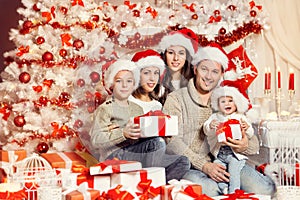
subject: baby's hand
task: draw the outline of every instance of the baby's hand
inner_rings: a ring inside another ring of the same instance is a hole
[[[246,131],[249,127],[249,125],[242,119],[241,118],[241,122],[240,125],[241,123],[241,128]]]
[[[209,124],[210,129],[217,129],[218,125],[219,127],[220,122],[214,119],[214,120],[211,121],[210,126]]]

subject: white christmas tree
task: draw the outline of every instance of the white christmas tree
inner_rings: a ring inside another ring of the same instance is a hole
[[[117,6],[104,1],[96,0],[21,0],[24,6],[16,11],[24,18],[19,21],[19,27],[10,31],[10,39],[14,42],[16,49],[5,53],[6,67],[1,76],[3,81],[0,85],[0,144],[3,149],[12,150],[23,148],[29,153],[36,151],[45,152],[49,146],[52,151],[74,150],[79,138],[82,143],[88,150],[92,150],[89,144],[89,128],[93,120],[92,115],[94,111],[105,99],[107,95],[102,84],[102,74],[112,61],[121,57],[130,57],[132,53],[142,48],[155,47],[163,35],[170,31],[185,27],[192,29],[198,34],[200,45],[204,45],[211,41],[215,41],[225,46],[244,38],[251,33],[259,33],[263,28],[267,28],[266,18],[259,5],[255,5],[254,1],[239,1],[235,0],[222,4],[217,1],[206,1],[187,4],[172,3],[172,6],[164,4],[151,5],[147,2],[133,3],[126,1]]]

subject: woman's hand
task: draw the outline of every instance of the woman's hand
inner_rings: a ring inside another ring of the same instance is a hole
[[[223,143],[224,144],[230,146],[232,148],[234,152],[240,153],[245,151],[246,149],[247,151],[248,145],[248,139],[245,133],[245,131],[246,130],[242,129],[242,139],[240,140],[233,139],[228,137],[226,142],[225,140]]]
[[[227,172],[226,171],[226,167],[220,164],[216,163],[206,163],[203,167],[203,172],[207,174],[210,178],[217,182],[229,182],[229,178],[230,174]]]
[[[131,139],[139,139],[141,137],[140,128],[138,124],[134,124],[133,122],[129,120],[124,129],[123,128],[123,133],[124,137]]]

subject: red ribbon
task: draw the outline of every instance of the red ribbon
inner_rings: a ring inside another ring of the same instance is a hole
[[[220,16],[215,16],[217,17],[213,16],[210,16],[208,23],[220,22],[222,19],[222,17]]]
[[[124,5],[129,6],[127,7],[131,10],[136,7],[137,4],[133,3],[135,4],[130,4],[130,1],[124,1]]]
[[[255,7],[259,10],[263,9],[262,8],[262,6],[261,5],[257,6],[254,1],[253,1],[249,2],[249,3],[251,10],[254,6]]]
[[[158,13],[156,10],[149,6],[149,7],[146,8],[146,13],[150,13],[151,14],[153,19],[155,19],[157,17]]]
[[[231,119],[223,123],[220,123],[217,129],[216,134],[218,135],[224,132],[227,139],[228,137],[232,138],[232,134],[230,126],[230,124],[240,124],[239,120],[233,119]]]
[[[153,116],[157,116],[158,118],[158,136],[165,136],[165,123],[166,125],[165,117],[171,118],[170,117],[170,115],[167,115],[162,112],[163,111],[157,110],[155,111],[150,111],[147,113],[143,115],[135,117],[134,119],[134,123],[136,124],[140,124],[140,118],[142,117]]]
[[[5,192],[0,192],[0,199],[13,200],[27,199],[27,195],[26,194],[25,189],[15,192],[11,192],[7,191]]]
[[[113,173],[118,173],[120,172],[120,168],[121,164],[126,164],[130,162],[131,161],[123,160],[114,159],[110,160],[106,160],[102,162],[95,165],[96,166],[100,166],[101,170],[103,171],[106,167],[111,166],[112,168]]]
[[[106,194],[104,193],[100,196],[105,197],[105,199],[122,200],[133,200],[134,198],[134,196],[127,191],[122,191],[119,189],[123,186],[122,185],[118,185],[118,186],[112,189],[108,190]]]
[[[89,170],[89,168],[88,168],[83,165],[73,165],[71,169],[73,173],[80,173],[77,177],[77,185],[79,185],[84,182],[87,182],[88,183],[88,187],[90,188],[94,188],[94,178],[95,176],[90,175]]]
[[[20,57],[21,56],[25,53],[28,53],[29,51],[29,46],[24,47],[23,45],[17,49],[19,50],[19,52],[15,54]]]
[[[79,5],[84,7],[84,4],[82,0],[72,0],[72,6]]]
[[[157,196],[161,193],[161,187],[153,188],[155,187],[151,186],[152,180],[147,178],[148,172],[145,170],[140,170],[140,180],[141,180],[138,184],[138,189],[139,187],[142,191],[142,193],[137,193],[137,196],[138,194],[140,200],[145,200],[152,199]]]
[[[258,198],[252,197],[251,196],[255,194],[253,193],[249,193],[245,194],[245,192],[243,190],[237,189],[236,188],[235,193],[229,194],[224,195],[229,197],[222,199],[223,200],[230,200],[245,199],[255,200],[259,200]]]
[[[195,12],[195,8],[196,4],[195,3],[191,3],[191,4],[189,7],[187,4],[183,4],[183,7],[191,11],[191,12]]]
[[[67,46],[71,46],[73,45],[69,42],[71,39],[71,35],[67,33],[63,34],[60,35],[62,43],[62,45],[63,47],[65,43]]]

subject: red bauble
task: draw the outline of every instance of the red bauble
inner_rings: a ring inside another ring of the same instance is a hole
[[[250,16],[253,17],[255,17],[257,14],[255,10],[251,10],[250,12]]]
[[[102,54],[106,53],[105,52],[105,47],[100,47],[99,53]]]
[[[229,4],[228,9],[232,11],[236,10],[236,6],[232,5],[230,5]]]
[[[85,80],[83,79],[78,79],[77,82],[77,86],[82,87],[85,85]]]
[[[53,54],[52,53],[47,51],[47,52],[44,53],[42,57],[42,60],[45,62],[54,60],[53,59]]]
[[[221,29],[220,27],[219,34],[223,35],[226,34],[227,31],[226,30],[223,26]]]
[[[45,41],[44,37],[41,37],[41,36],[36,39],[36,44],[38,44],[39,45],[44,43]]]
[[[197,14],[193,14],[191,18],[195,20],[199,19],[198,18],[198,15]]]
[[[140,11],[138,10],[133,10],[132,13],[133,11],[133,16],[138,17],[140,17]]]
[[[99,15],[92,15],[91,18],[92,21],[97,22],[99,21]]]
[[[100,79],[100,74],[98,72],[92,71],[94,72],[91,72],[89,76],[93,83],[97,83]]]
[[[120,24],[122,28],[124,28],[128,25],[127,24],[126,22],[121,22],[121,24]]]
[[[28,29],[32,27],[33,25],[33,24],[30,20],[26,20],[25,22],[24,20],[23,27],[24,29]]]
[[[60,49],[59,54],[60,56],[64,58],[67,54],[67,50],[65,49]]]
[[[73,125],[75,129],[78,129],[82,127],[83,125],[83,124],[82,120],[78,119],[74,122],[74,125]]]
[[[34,4],[32,7],[33,10],[38,12],[39,10],[40,12],[40,8],[37,7],[37,4]]]
[[[16,116],[14,119],[14,124],[18,127],[22,127],[26,124],[25,117],[23,115],[19,115],[20,116]]]
[[[215,16],[220,15],[220,10],[215,10],[213,13],[215,14],[213,15],[217,15]]]
[[[47,152],[49,149],[49,145],[45,142],[40,142],[37,146],[36,148],[37,152],[41,154],[42,153],[47,153]]]
[[[68,10],[67,8],[62,6],[61,8],[60,6],[60,10],[65,16],[67,14]]]
[[[19,75],[19,79],[21,83],[28,83],[31,79],[31,77],[29,73],[27,72],[23,72]]]
[[[84,46],[84,44],[82,40],[78,39],[74,41],[73,44],[73,48],[74,46],[76,50],[78,50]]]

